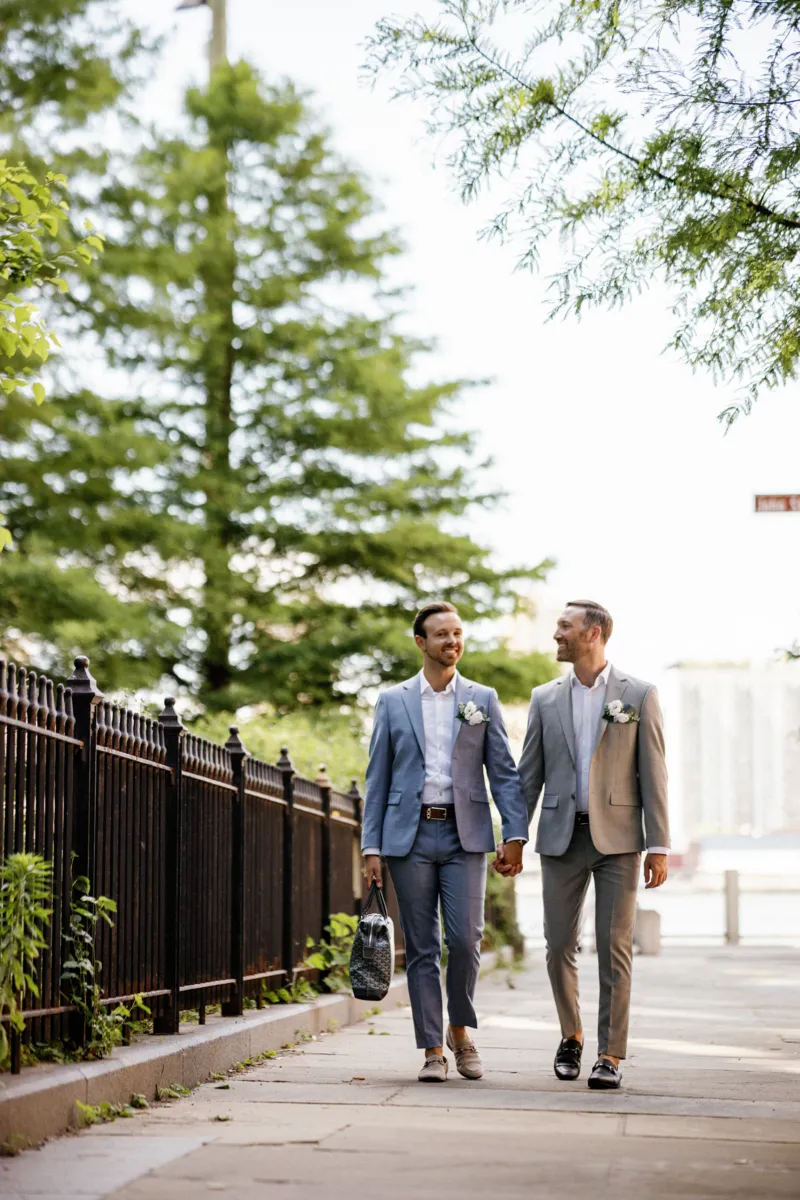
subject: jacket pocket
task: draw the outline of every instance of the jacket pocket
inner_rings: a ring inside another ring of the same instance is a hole
[[[612,792],[609,797],[609,804],[624,807],[641,807],[641,801],[639,795],[633,792]]]
[[[474,802],[489,804],[489,798],[485,789],[479,789],[477,790],[470,790],[470,800]]]
[[[388,805],[396,805],[400,804],[402,796],[402,791],[398,790],[394,790],[389,792],[387,801]]]
[[[558,808],[559,794],[554,792],[545,792],[542,801],[542,808]]]

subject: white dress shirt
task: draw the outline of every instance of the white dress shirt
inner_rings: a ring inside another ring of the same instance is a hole
[[[422,670],[419,675],[425,743],[425,777],[423,795],[423,806],[445,806],[454,804],[452,772],[452,754],[455,719],[456,687],[459,676],[457,670],[443,691],[436,692]]]
[[[582,684],[572,668],[570,681],[574,738],[575,742],[576,788],[576,807],[579,812],[589,813],[589,781],[591,764],[602,721],[611,664],[607,662],[605,667],[597,677],[592,687],[587,687]],[[668,850],[662,847],[648,848],[648,853],[667,854]]]

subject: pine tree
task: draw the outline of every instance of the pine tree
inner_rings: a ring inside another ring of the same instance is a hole
[[[37,0],[33,3],[20,3],[15,0],[0,0],[0,131],[17,135],[28,133],[30,120],[44,116],[51,134],[85,124],[91,117],[118,104],[135,74],[138,60],[147,43],[136,26],[122,15],[116,0]]]
[[[8,462],[0,500],[21,550],[5,565],[0,584],[7,626],[36,640],[38,660],[61,670],[76,651],[88,652],[105,687],[152,685],[167,673],[213,708],[268,699],[280,707],[323,704],[416,667],[416,653],[408,634],[409,616],[420,599],[441,592],[458,603],[466,619],[513,608],[513,580],[541,577],[546,567],[497,572],[485,550],[457,528],[471,504],[489,502],[468,472],[473,440],[457,420],[462,381],[417,383],[427,345],[400,335],[386,285],[386,265],[399,248],[377,225],[374,205],[360,176],[338,159],[301,96],[290,86],[269,88],[245,65],[221,68],[208,91],[191,90],[186,99],[187,133],[152,137],[106,182],[92,216],[108,238],[104,256],[88,266],[65,304],[73,335],[87,348],[76,387],[62,382],[34,416],[23,398],[10,398],[0,451]],[[524,690],[551,673],[549,661],[536,656],[523,665]],[[520,680],[519,662],[505,677]]]

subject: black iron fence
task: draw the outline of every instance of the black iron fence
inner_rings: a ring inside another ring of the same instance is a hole
[[[185,730],[170,698],[157,721],[105,701],[90,673],[88,659],[79,657],[65,686],[0,660],[0,842],[4,856],[20,851],[37,852],[54,865],[54,900],[48,948],[39,968],[40,997],[26,1000],[26,1037],[47,1042],[74,1032],[76,1014],[62,992],[62,939],[68,920],[73,879],[87,875],[94,894],[110,896],[118,906],[113,928],[101,926],[98,950],[104,1004],[115,1005],[142,996],[152,1010],[156,1033],[177,1033],[181,1011],[219,1002],[225,1015],[241,1014],[248,995],[260,1005],[265,981],[271,990],[303,973],[307,939],[320,940],[332,912],[357,912],[361,901],[360,838],[361,797],[355,780],[347,793],[335,790],[323,773],[315,782],[296,776],[286,748],[275,765],[250,757],[234,726],[224,748]],[[396,921],[400,962],[404,948],[391,887],[387,896]],[[19,1044],[12,1039],[12,1069],[19,1068]]]

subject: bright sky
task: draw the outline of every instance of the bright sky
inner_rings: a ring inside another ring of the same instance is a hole
[[[315,93],[315,104],[332,130],[336,145],[371,177],[390,226],[399,227],[409,252],[399,269],[403,280],[415,286],[407,326],[440,344],[432,369],[443,375],[493,377],[493,385],[463,403],[463,424],[480,432],[481,449],[495,457],[494,475],[509,495],[501,511],[474,519],[474,533],[494,548],[501,560],[531,563],[548,556],[559,562],[540,598],[548,610],[578,592],[607,604],[616,619],[612,658],[631,672],[659,681],[665,667],[678,659],[763,659],[800,636],[800,514],[754,515],[754,492],[800,492],[800,410],[794,389],[766,396],[755,413],[724,437],[714,415],[730,402],[730,394],[661,350],[673,330],[667,295],[654,293],[621,312],[546,325],[546,279],[514,273],[515,250],[477,242],[481,213],[463,206],[422,127],[423,111],[403,101],[390,102],[388,87],[371,93],[360,80],[364,40],[380,15],[436,11],[436,0],[229,0],[231,57],[246,56],[270,76],[288,76]],[[176,111],[184,83],[204,78],[208,11],[172,14],[162,0],[124,0],[138,20],[156,29],[174,29],[165,70],[147,102],[154,117]]]

